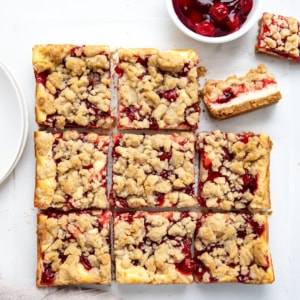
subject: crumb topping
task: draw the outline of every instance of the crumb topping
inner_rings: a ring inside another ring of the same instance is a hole
[[[118,135],[114,137],[114,144],[112,153],[113,157],[113,176],[112,195],[113,205],[117,207],[127,208],[148,207],[158,206],[167,207],[183,207],[194,206],[197,202],[194,196],[194,184],[195,176],[194,172],[195,140],[195,136],[190,133],[185,133],[177,134],[168,135],[159,134],[151,135],[138,135],[130,134]]]
[[[300,62],[300,22],[296,18],[292,17],[286,17],[269,13],[264,13],[261,20],[261,31],[259,37],[257,46],[257,50],[263,52],[269,52],[282,57],[285,58]]]
[[[108,208],[108,202],[106,192],[106,178],[107,156],[110,137],[106,136],[101,136],[95,133],[81,133],[74,130],[58,133],[35,132],[35,145],[37,162],[36,165],[36,180],[35,205],[42,209],[54,208],[64,210],[95,208]]]
[[[267,239],[267,216],[258,214],[251,215],[249,214],[240,214],[228,213],[224,214],[218,213],[202,214],[198,222],[195,240],[196,258],[197,270],[195,274],[197,281],[204,282],[230,282],[235,281],[245,283],[270,283],[274,280],[270,254]]]
[[[39,250],[38,265],[38,282],[39,286],[64,285],[83,283],[107,284],[111,282],[111,264],[109,240],[109,235],[110,231],[109,226],[109,221],[111,213],[107,211],[103,212],[99,211],[90,211],[77,213],[61,214],[51,213],[38,215],[38,225],[37,229]]]
[[[199,189],[200,205],[210,208],[219,208],[225,210],[239,209],[258,210],[265,210],[270,208],[269,185],[269,167],[270,151],[272,147],[272,143],[268,135],[262,134],[245,133],[237,134],[220,132],[218,130],[211,133],[199,133],[199,146],[201,158],[200,160]]]
[[[256,69],[251,69],[245,76],[239,77],[235,75],[230,76],[224,80],[214,80],[210,79],[205,82],[202,92],[204,98],[204,102],[208,104],[220,104],[227,103],[234,98],[239,96],[239,94],[244,93],[260,90],[264,88],[270,84],[277,84],[274,75],[268,72],[267,68],[261,63]]]
[[[89,127],[108,129],[112,127],[114,120],[110,108],[111,93],[110,88],[111,83],[110,74],[110,63],[109,50],[107,46],[82,46],[82,47],[71,45],[38,45],[33,48],[33,64],[36,80],[36,114],[38,124],[61,129],[72,126]]]
[[[191,283],[193,279],[189,264],[191,260],[191,242],[196,225],[195,221],[198,214],[194,213],[166,212],[158,213],[137,212],[135,213],[120,213],[115,216],[114,223],[114,250],[116,265],[116,279],[117,283],[149,283],[156,284],[179,283]]]
[[[153,49],[120,49],[118,52],[118,62],[115,70],[118,77],[119,107],[119,129],[129,128],[138,129],[144,128],[155,129],[196,129],[199,117],[198,77],[197,70],[198,58],[196,53],[192,50],[174,50],[163,52]]]

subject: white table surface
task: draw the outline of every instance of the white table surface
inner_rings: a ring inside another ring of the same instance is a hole
[[[33,198],[35,179],[35,167],[33,133],[36,128],[34,114],[34,92],[35,86],[31,62],[31,50],[33,45],[41,43],[107,44],[113,47],[154,47],[162,49],[179,48],[193,48],[198,51],[202,65],[208,69],[207,77],[220,79],[232,74],[242,75],[260,63],[264,63],[276,77],[280,85],[283,97],[279,104],[226,121],[216,121],[210,118],[207,112],[202,113],[199,130],[212,130],[216,128],[228,131],[252,131],[269,133],[274,143],[271,158],[271,192],[273,213],[270,219],[270,241],[276,280],[272,285],[263,286],[232,284],[151,286],[141,285],[104,287],[123,299],[231,299],[300,299],[300,256],[299,252],[300,246],[299,222],[300,202],[298,193],[300,182],[300,147],[299,136],[300,120],[299,116],[300,106],[300,65],[253,52],[256,39],[257,26],[239,40],[221,45],[206,45],[196,42],[185,36],[174,27],[166,12],[163,0],[81,0],[23,1],[11,0],[0,2],[0,18],[1,38],[0,57],[11,70],[25,94],[29,113],[29,133],[25,150],[16,168],[0,186],[0,273],[2,278],[16,284],[24,284],[35,286],[36,254],[36,216],[37,210],[33,208]],[[296,0],[274,0],[265,2],[264,11],[300,18],[300,2]],[[5,147],[5,141],[1,141],[1,147]]]

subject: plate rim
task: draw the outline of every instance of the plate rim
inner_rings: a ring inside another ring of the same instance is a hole
[[[0,179],[0,184],[2,184],[7,178],[15,168],[20,159],[22,155],[27,141],[28,133],[28,115],[27,102],[26,102],[24,94],[21,88],[10,69],[3,61],[0,57],[0,68],[2,69],[9,80],[11,82],[12,86],[16,93],[18,103],[21,111],[22,123],[22,134],[21,138],[19,142],[18,149],[14,157],[10,166]]]

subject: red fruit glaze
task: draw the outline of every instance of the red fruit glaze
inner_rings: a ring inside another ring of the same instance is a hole
[[[46,71],[39,73],[35,71],[34,73],[37,85],[39,83],[43,85],[44,86],[46,86],[46,83],[47,77],[49,73]]]
[[[87,257],[83,255],[81,255],[80,258],[80,262],[84,267],[86,270],[90,270],[92,267]]]
[[[173,90],[169,90],[162,92],[160,92],[158,93],[161,98],[164,98],[170,102],[173,102],[177,100],[178,96],[176,90],[177,89],[171,89]]]
[[[54,282],[55,278],[55,273],[52,269],[51,264],[44,263],[43,267],[44,267],[43,273],[42,274],[41,283],[44,285],[50,285]]]

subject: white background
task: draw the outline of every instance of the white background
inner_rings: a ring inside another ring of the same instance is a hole
[[[33,131],[37,129],[34,116],[34,92],[35,86],[31,61],[31,49],[34,44],[44,43],[107,44],[113,47],[156,47],[164,50],[172,48],[193,48],[197,50],[200,58],[200,63],[208,69],[207,78],[221,79],[232,74],[242,75],[260,63],[264,63],[276,77],[280,85],[283,97],[279,104],[226,121],[216,121],[210,118],[207,112],[202,113],[199,125],[200,130],[212,130],[216,128],[232,132],[245,131],[265,132],[270,135],[274,144],[271,157],[271,192],[273,213],[270,219],[270,245],[272,253],[276,279],[272,285],[257,286],[253,285],[232,284],[151,286],[143,285],[104,287],[123,299],[231,299],[300,299],[300,237],[299,230],[300,202],[299,198],[300,172],[299,112],[300,108],[300,64],[289,62],[254,52],[257,30],[257,26],[239,40],[221,45],[206,45],[196,42],[185,36],[174,27],[167,14],[163,0],[80,0],[58,0],[46,1],[28,0],[24,1],[11,0],[0,3],[0,18],[1,38],[0,57],[11,70],[25,94],[29,112],[29,134],[24,153],[16,169],[0,186],[0,271],[2,278],[14,283],[35,286],[36,254],[36,211],[33,207],[33,198],[35,178],[35,165],[33,139]],[[264,11],[300,18],[300,2],[296,0],[273,0],[264,2]],[[7,145],[3,139],[0,143],[1,148]],[[7,118],[7,127],[14,120]]]

